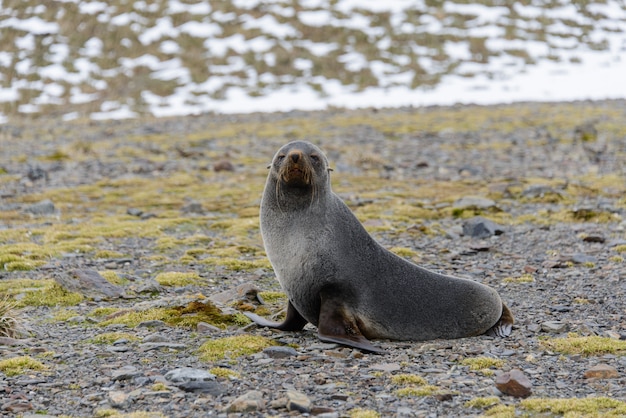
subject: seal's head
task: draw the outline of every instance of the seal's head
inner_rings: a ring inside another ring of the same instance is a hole
[[[279,200],[287,193],[292,200],[294,196],[307,196],[312,200],[330,188],[328,160],[324,154],[317,146],[305,141],[293,141],[281,147],[274,157],[272,163],[269,167],[270,171],[268,179],[268,185],[273,183],[274,198]]]

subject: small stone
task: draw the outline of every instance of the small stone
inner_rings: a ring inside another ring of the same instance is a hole
[[[213,167],[214,171],[218,172],[223,171],[234,171],[235,169],[234,165],[229,161],[227,160],[221,160],[217,162],[213,165]]]
[[[51,200],[47,199],[42,201],[32,204],[28,206],[23,210],[26,212],[35,215],[50,215],[55,214],[56,210],[55,206]]]
[[[265,403],[263,399],[263,393],[260,391],[253,390],[242,395],[235,399],[231,404],[227,406],[225,411],[229,413],[243,413],[259,411],[265,407]]]
[[[463,225],[463,235],[475,238],[484,238],[489,237],[495,235],[500,235],[505,232],[502,227],[491,221],[482,217],[473,217],[465,221]]]
[[[300,392],[292,390],[288,390],[286,394],[288,399],[287,404],[287,411],[296,411],[302,413],[309,413],[311,409],[311,400],[304,394]]]
[[[169,338],[161,334],[157,333],[152,333],[154,334],[150,334],[143,338],[143,342],[146,343],[169,342]]]
[[[541,328],[544,332],[555,333],[559,333],[566,332],[569,328],[568,324],[561,321],[548,321],[541,324]]]
[[[135,208],[128,208],[126,212],[127,212],[128,215],[139,217],[143,214],[143,211],[139,209]]]
[[[17,339],[9,337],[0,336],[0,345],[13,346],[20,345],[24,345],[25,343],[24,341]]]
[[[400,364],[396,363],[377,363],[370,366],[370,369],[383,371],[388,372],[392,372],[400,370],[401,368]]]
[[[199,333],[206,334],[216,333],[221,331],[221,329],[211,324],[204,322],[200,321],[197,325],[197,330]]]
[[[585,236],[583,239],[584,242],[599,243],[604,243],[605,241],[605,237],[601,235],[597,234],[592,234]]]
[[[158,342],[152,343],[144,343],[140,344],[139,348],[143,351],[148,351],[157,350],[163,348],[173,349],[180,350],[188,347],[184,344],[180,343]]]
[[[17,399],[5,403],[1,405],[1,410],[16,414],[23,412],[29,411],[34,409],[32,404],[26,400],[22,399]]]
[[[112,372],[112,380],[116,381],[129,380],[142,374],[135,366],[128,365],[121,368]]]
[[[118,408],[123,407],[128,400],[130,396],[126,393],[121,391],[110,391],[108,394],[109,400],[111,404],[111,406]]]
[[[178,368],[167,372],[164,376],[167,380],[175,384],[183,382],[194,381],[200,381],[215,380],[215,375],[205,370],[193,368]]]
[[[164,321],[158,320],[147,320],[149,321],[144,321],[139,323],[137,326],[138,328],[142,328],[159,327],[157,328],[167,327],[166,323]]]
[[[204,213],[204,208],[203,208],[201,203],[197,201],[193,200],[186,203],[183,207],[182,205],[181,212],[184,213],[191,213],[200,214]]]
[[[531,395],[532,391],[532,385],[530,381],[521,370],[513,369],[514,370],[500,374],[496,379],[496,388],[501,392],[508,395],[519,398],[525,398]]]
[[[271,358],[286,358],[295,356],[299,353],[293,348],[291,347],[275,346],[265,348],[262,352]]]
[[[465,196],[455,201],[452,208],[463,209],[467,209],[471,208],[480,209],[488,209],[496,206],[496,204],[493,200],[481,197],[475,196]]]
[[[605,364],[599,364],[585,371],[584,376],[587,379],[607,379],[618,378],[619,376],[617,369],[612,366]]]

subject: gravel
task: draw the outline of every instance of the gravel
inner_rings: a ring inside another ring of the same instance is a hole
[[[0,281],[18,278],[43,279],[74,272],[112,269],[129,281],[123,287],[133,289],[120,297],[92,297],[69,309],[76,315],[62,322],[53,318],[59,307],[25,307],[22,313],[31,332],[24,340],[0,339],[0,358],[28,355],[41,361],[48,369],[10,376],[0,372],[0,416],[35,414],[89,416],[111,409],[121,414],[147,410],[171,417],[220,416],[284,416],[304,413],[327,417],[348,416],[358,408],[375,410],[382,416],[471,416],[484,414],[484,409],[465,406],[468,400],[496,395],[502,404],[520,407],[520,398],[504,394],[496,388],[497,377],[511,372],[534,397],[561,398],[596,396],[626,399],[626,358],[623,354],[565,355],[547,350],[540,340],[575,333],[582,336],[626,337],[624,302],[626,287],[626,264],[618,259],[626,238],[626,205],[624,200],[626,135],[609,131],[608,150],[591,154],[573,138],[574,127],[554,128],[532,120],[512,128],[420,130],[392,136],[373,123],[380,117],[417,118],[424,112],[456,113],[460,107],[427,109],[372,110],[226,116],[207,115],[173,119],[79,123],[50,120],[1,126],[2,167],[0,232],[20,228],[53,228],[57,222],[81,225],[102,212],[97,201],[92,212],[64,217],[63,201],[46,201],[45,193],[98,183],[104,188],[111,179],[165,178],[183,172],[200,177],[218,161],[228,160],[230,169],[212,174],[225,182],[235,177],[240,182],[264,182],[263,164],[281,144],[297,136],[321,143],[336,169],[333,175],[339,192],[356,210],[389,197],[389,190],[372,191],[354,179],[362,177],[388,182],[456,182],[494,191],[493,196],[462,200],[481,207],[459,209],[487,217],[500,214],[504,227],[496,234],[463,235],[463,224],[469,216],[453,216],[452,205],[464,196],[422,199],[420,205],[449,214],[435,219],[417,219],[406,224],[392,220],[393,229],[373,228],[372,232],[386,247],[408,247],[418,252],[418,262],[427,268],[480,281],[496,288],[516,316],[516,325],[510,338],[476,337],[457,340],[417,342],[376,341],[387,353],[374,355],[319,341],[312,325],[297,333],[233,326],[223,330],[204,323],[197,329],[170,326],[161,321],[149,321],[135,327],[116,325],[97,327],[90,313],[98,307],[135,308],[140,304],[173,305],[173,300],[214,295],[250,281],[263,290],[279,290],[271,270],[238,271],[192,265],[211,284],[167,287],[154,282],[154,242],[144,237],[130,237],[97,244],[123,250],[123,257],[102,259],[90,252],[53,257],[34,271],[0,271]],[[282,346],[237,358],[206,362],[199,360],[197,348],[207,340],[246,333],[268,337]],[[437,389],[432,394],[402,396],[392,377],[401,374],[420,376]],[[201,194],[173,205],[187,219],[204,216],[221,217]],[[552,105],[559,115],[584,106],[626,112],[625,101]],[[192,156],[149,142],[155,132],[179,145],[195,144]],[[59,161],[41,158],[53,151],[72,148],[82,142],[88,151]],[[476,356],[502,360],[502,365],[475,371],[462,361]],[[131,335],[106,344],[95,344],[92,339],[103,332],[123,332]],[[516,107],[475,108],[502,121]],[[140,150],[123,160],[107,152],[125,143]],[[203,140],[208,130],[237,125],[241,130]],[[119,212],[142,223],[143,208],[119,207]],[[267,136],[251,134],[259,125],[287,127]],[[600,363],[610,368],[607,378],[585,379]],[[305,123],[324,128],[309,136],[298,128]],[[570,210],[571,218],[559,221],[548,217],[562,210]],[[588,177],[619,180],[596,186]],[[229,378],[212,373],[215,367],[233,372]],[[142,158],[149,148],[165,158]],[[358,118],[359,122],[339,124],[341,118]],[[366,226],[385,225],[379,221],[367,220]],[[531,215],[546,213],[545,223]],[[13,219],[21,209],[29,214]],[[159,209],[149,208],[158,219]],[[609,220],[597,221],[605,213]]]

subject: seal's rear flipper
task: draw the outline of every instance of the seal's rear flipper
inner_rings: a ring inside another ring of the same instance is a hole
[[[298,311],[293,306],[290,301],[288,304],[286,316],[283,322],[278,322],[270,321],[258,315],[248,312],[243,312],[247,317],[258,325],[265,327],[273,328],[285,331],[301,331],[308,322],[308,321],[302,317]]]
[[[485,331],[485,335],[491,336],[508,337],[511,333],[514,322],[514,318],[511,312],[507,306],[503,304],[502,307],[502,313],[500,318],[497,323],[486,332]]]
[[[338,300],[323,299],[321,304],[318,328],[318,335],[321,341],[341,344],[359,349],[366,352],[379,353],[385,353],[383,349],[373,345],[370,341],[363,336],[356,322],[351,315],[346,313],[346,311]]]

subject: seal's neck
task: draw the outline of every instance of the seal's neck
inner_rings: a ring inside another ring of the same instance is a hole
[[[267,182],[263,196],[262,205],[272,209],[284,212],[295,211],[305,211],[316,210],[325,199],[326,195],[329,191],[326,184],[316,186],[312,185],[296,187],[290,187],[281,182],[281,180],[274,178]]]

